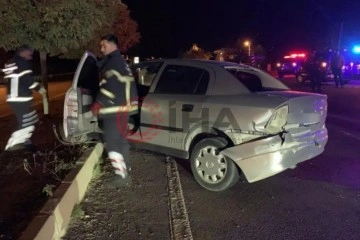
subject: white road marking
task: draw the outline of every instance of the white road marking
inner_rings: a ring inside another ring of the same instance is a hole
[[[184,198],[182,189],[178,170],[176,161],[170,157],[166,157],[167,174],[168,182],[169,206],[169,215],[171,235],[171,240],[192,240],[193,238],[191,230]]]
[[[334,114],[328,114],[328,118],[331,119],[331,118],[340,120],[349,124],[349,126],[358,125],[360,126],[360,120],[354,119],[355,118],[350,118],[345,116]],[[350,132],[340,129],[337,128],[334,124],[330,123],[326,124],[332,126],[336,129],[342,134],[344,135],[360,141],[360,136]]]
[[[345,116],[331,113],[330,114],[329,112],[327,117],[331,119],[331,118],[340,120],[350,122],[348,123],[356,124],[360,125],[360,120],[358,119],[357,119],[346,117]]]
[[[339,130],[341,133],[347,136],[355,139],[360,141],[360,136],[353,134],[343,130]]]

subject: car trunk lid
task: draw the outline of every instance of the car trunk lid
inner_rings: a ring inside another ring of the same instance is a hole
[[[267,92],[260,92],[257,94],[264,95],[280,97],[287,99],[286,103],[288,104],[289,110],[286,119],[286,125],[285,127],[287,130],[296,128],[298,131],[305,128],[308,130],[315,130],[323,128],[326,119],[327,113],[327,96],[322,94],[307,93],[303,92],[289,91],[271,91]]]

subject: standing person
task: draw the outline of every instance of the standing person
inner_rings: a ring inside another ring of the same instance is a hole
[[[38,121],[38,117],[36,111],[32,108],[33,98],[33,90],[37,91],[43,95],[46,91],[39,83],[34,80],[31,62],[33,54],[33,50],[29,45],[24,45],[18,48],[15,55],[5,67],[3,71],[7,80],[7,103],[9,104],[16,116],[18,124],[17,130],[13,132],[7,143],[5,150],[16,150],[24,147],[30,151],[35,152],[36,150],[35,146],[32,144],[30,139],[35,128],[35,125]]]
[[[310,56],[308,61],[307,62],[307,67],[310,77],[309,75],[310,80],[310,84],[313,92],[321,92],[321,84],[323,76],[323,75],[320,68],[320,64],[316,59],[315,53],[312,53],[314,54]]]
[[[130,162],[129,145],[127,137],[127,123],[129,112],[137,111],[137,91],[134,79],[129,66],[122,56],[118,48],[118,40],[116,36],[112,34],[108,34],[101,38],[101,51],[104,56],[99,65],[101,78],[100,87],[95,102],[92,106],[93,115],[97,115],[102,127],[104,134],[105,149],[107,149],[108,157],[114,167],[115,175],[109,182],[110,187],[119,187],[130,181],[129,175]]]
[[[342,68],[344,64],[344,59],[342,55],[341,55],[339,51],[335,51],[337,52],[332,56],[331,61],[331,70],[334,76],[334,79],[336,87],[340,87],[339,86],[343,87],[344,84],[342,76]]]

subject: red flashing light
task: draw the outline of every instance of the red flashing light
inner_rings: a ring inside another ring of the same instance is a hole
[[[293,54],[284,56],[285,59],[292,58],[305,58],[306,56],[306,54],[304,53],[295,53]]]

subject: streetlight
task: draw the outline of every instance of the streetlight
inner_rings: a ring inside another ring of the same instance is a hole
[[[247,48],[248,46],[248,56],[252,55],[251,54],[251,43],[249,41],[245,41],[244,44]]]

